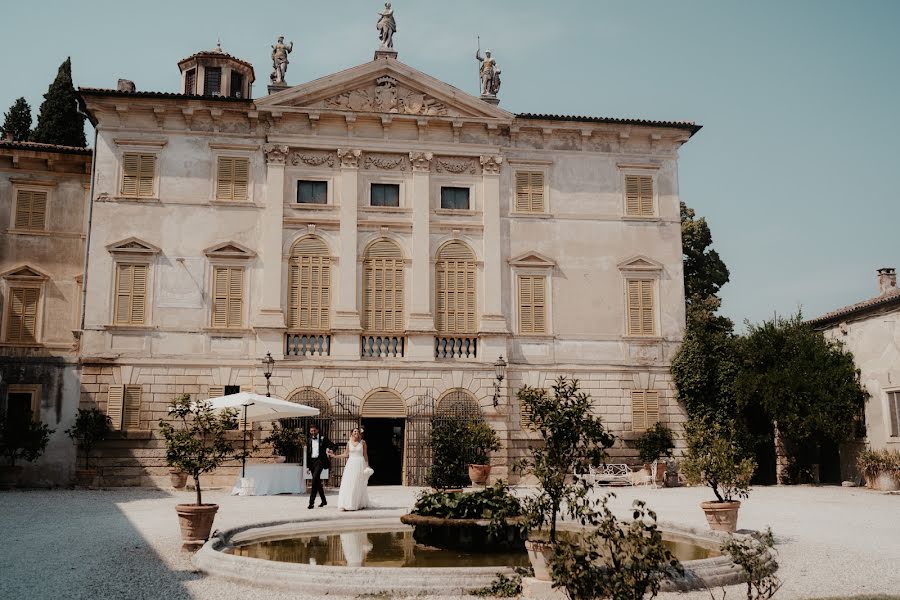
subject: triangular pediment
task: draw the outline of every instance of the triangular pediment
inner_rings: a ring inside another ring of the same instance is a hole
[[[0,277],[5,279],[28,280],[45,280],[49,279],[49,275],[35,267],[28,265],[21,265],[0,273]]]
[[[626,271],[659,271],[663,269],[663,265],[661,263],[642,255],[638,255],[627,259],[618,264],[618,269]]]
[[[513,114],[393,59],[382,58],[303,84],[288,88],[257,100],[256,105],[259,110],[302,109],[311,110],[393,114],[429,117],[464,118],[493,118],[512,122]]]
[[[212,258],[249,258],[253,257],[257,254],[248,248],[236,242],[228,241],[211,247],[204,250],[205,255]]]
[[[156,254],[160,252],[160,248],[154,245],[135,237],[131,237],[106,246],[107,250],[112,253],[137,254]]]
[[[509,259],[509,264],[516,267],[549,268],[556,266],[555,261],[537,252],[530,251]]]

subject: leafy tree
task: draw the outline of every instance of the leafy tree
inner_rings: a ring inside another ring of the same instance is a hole
[[[76,93],[73,84],[71,72],[71,61],[68,57],[60,66],[56,78],[49,87],[39,111],[37,125],[31,137],[31,141],[77,147],[86,147],[86,142],[84,131],[84,125],[85,117],[77,111]]]
[[[681,201],[680,207],[682,231],[683,264],[686,300],[689,306],[697,300],[703,300],[717,295],[721,287],[729,281],[729,271],[717,252],[709,248],[713,243],[711,231],[704,217],[697,218],[694,210]]]
[[[89,462],[89,457],[96,443],[105,440],[112,430],[112,423],[110,418],[102,411],[96,408],[86,409],[78,408],[75,424],[64,432],[77,443],[85,456],[85,469],[90,469]]]
[[[2,128],[2,132],[4,139],[7,135],[11,135],[14,141],[28,141],[31,133],[32,118],[30,106],[24,97],[19,97],[4,115],[4,122]]]
[[[31,410],[16,418],[9,418],[9,415],[0,413],[0,454],[8,458],[11,466],[15,466],[17,459],[23,459],[28,462],[32,462],[38,459],[44,452],[51,436],[55,430],[51,429],[44,423],[34,421],[31,417]]]
[[[447,488],[460,488],[469,485],[467,465],[468,465],[469,449],[466,445],[468,422],[464,419],[451,418],[444,420],[440,420],[433,425],[431,433],[431,446],[434,459],[426,478],[428,485],[438,489]]]
[[[705,484],[711,488],[718,502],[730,502],[737,498],[747,499],[751,480],[756,469],[756,463],[753,459],[743,456],[743,450],[736,440],[733,424],[724,424],[719,422],[694,419],[686,423],[685,430],[688,446],[686,455],[682,463],[683,470],[688,480],[696,484]]]

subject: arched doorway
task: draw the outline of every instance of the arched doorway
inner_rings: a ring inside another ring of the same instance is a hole
[[[391,390],[377,390],[364,399],[360,410],[361,422],[369,452],[369,463],[374,472],[369,481],[369,485],[399,485],[403,483],[404,445],[407,408],[401,397]]]
[[[359,415],[358,404],[349,396],[338,389],[331,403],[320,391],[310,388],[306,388],[298,391],[288,397],[288,401],[313,407],[319,409],[319,415],[312,417],[298,417],[278,420],[283,427],[300,428],[305,436],[311,424],[318,425],[320,432],[340,447],[339,453],[346,444],[352,428],[359,425]],[[329,474],[329,486],[339,486],[343,471],[344,461],[333,461]],[[302,462],[303,457],[299,456],[297,462]]]

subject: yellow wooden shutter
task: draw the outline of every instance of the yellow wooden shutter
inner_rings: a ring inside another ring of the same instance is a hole
[[[117,430],[122,429],[123,424],[124,402],[124,385],[110,385],[108,389],[107,409],[106,412],[112,422],[112,428]]]
[[[651,176],[626,175],[625,179],[626,197],[626,215],[631,216],[653,216],[653,180]]]
[[[439,333],[458,334],[473,334],[476,329],[476,310],[475,255],[464,243],[452,242],[440,249],[436,265],[435,282],[435,327]]]
[[[141,385],[126,385],[124,391],[123,429],[138,429],[140,425],[140,417],[142,389]]]
[[[115,318],[115,324],[129,324],[140,325],[145,324],[148,265],[120,264],[117,269]]]
[[[632,279],[627,281],[628,335],[655,335],[655,307],[653,289],[653,280],[642,280]]]
[[[215,267],[213,275],[213,297],[212,326],[219,328],[240,328],[243,324],[243,268],[235,267]]]
[[[524,403],[520,403],[520,428],[524,430],[530,430],[534,428],[534,425],[532,421],[532,411]]]
[[[631,392],[632,402],[632,431],[645,431],[659,421],[659,392],[655,390],[634,390]]]
[[[209,386],[208,391],[208,398],[215,398],[224,396],[224,386]]]
[[[249,175],[249,160],[246,158],[234,158],[233,183],[233,200],[248,200]]]
[[[147,280],[148,265],[133,265],[132,296],[130,319],[131,324],[141,325],[145,323],[145,319]]]
[[[289,309],[288,320],[288,325],[291,329],[299,327],[300,288],[300,259],[296,258],[292,258],[289,267],[289,279],[288,302]]]
[[[229,200],[233,199],[233,175],[234,159],[227,157],[219,157],[217,167],[216,198],[220,200]]]
[[[289,309],[289,326],[293,328],[302,328],[308,331],[318,331],[327,330],[330,326],[331,275],[330,266],[330,258],[327,247],[322,240],[314,237],[308,237],[300,240],[294,245],[290,262],[288,299]]]
[[[125,153],[123,157],[123,175],[121,193],[124,196],[129,196],[133,197],[138,195],[138,183],[140,172],[140,154]]]
[[[528,172],[516,172],[516,201],[515,210],[518,212],[528,212],[530,205],[530,178]]]
[[[647,280],[641,280],[641,330],[643,335],[653,335],[655,332],[654,305],[653,296],[653,281]]]
[[[539,275],[520,275],[519,280],[519,325],[520,333],[542,334],[547,332],[546,305],[546,277]]]
[[[518,212],[532,212],[541,213],[545,211],[544,202],[544,172],[531,172],[521,171],[516,173],[516,205],[515,210]]]
[[[651,216],[654,214],[653,207],[653,181],[651,176],[642,176],[640,179],[640,212],[641,216]]]
[[[141,197],[153,197],[153,183],[155,172],[156,155],[144,154],[140,156],[140,174],[138,184],[138,195]]]
[[[45,229],[46,211],[47,192],[26,190],[17,191],[15,219],[15,229],[22,229],[41,230]]]
[[[117,266],[116,291],[115,323],[129,324],[130,318],[131,295],[133,272],[133,265],[122,264]]]
[[[224,267],[215,267],[213,275],[213,297],[212,326],[222,328],[227,327],[228,290],[229,269]]]
[[[38,308],[40,293],[39,288],[11,288],[7,322],[7,340],[13,342],[36,342]]]
[[[380,240],[370,245],[364,265],[364,329],[369,332],[384,333],[403,331],[404,279],[404,265],[400,249],[394,243],[387,240]]]

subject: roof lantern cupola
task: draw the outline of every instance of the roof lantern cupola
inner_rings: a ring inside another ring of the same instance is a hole
[[[196,53],[178,62],[182,80],[181,92],[186,95],[194,95],[251,99],[252,85],[255,79],[254,69],[250,63],[229,54],[222,49],[220,40],[214,49]]]

